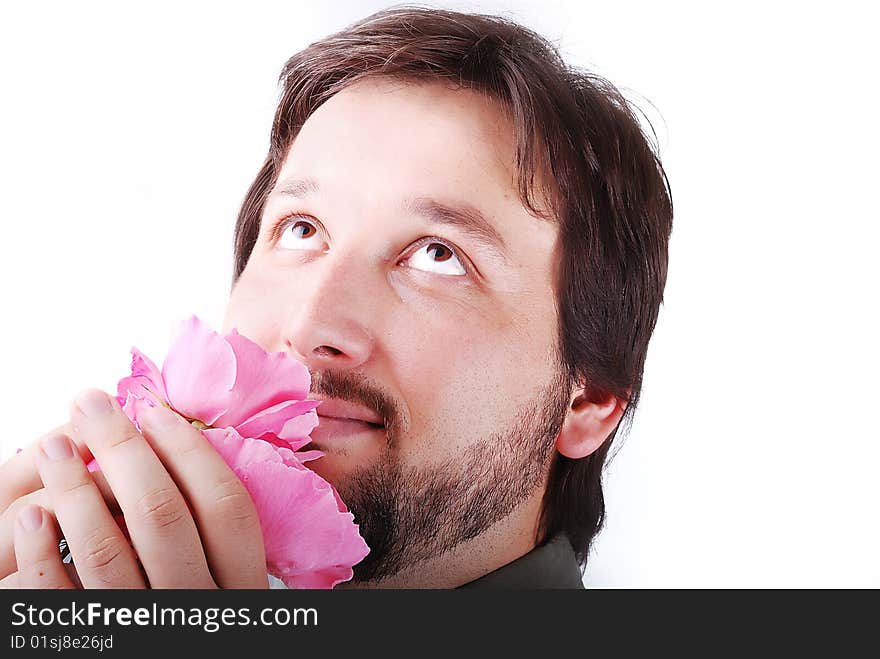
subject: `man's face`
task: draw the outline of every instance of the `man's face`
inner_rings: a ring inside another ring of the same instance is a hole
[[[258,241],[230,297],[223,331],[235,328],[269,351],[284,351],[306,363],[312,375],[312,397],[329,400],[317,409],[321,423],[312,435],[313,445],[326,455],[308,465],[336,486],[373,551],[355,571],[357,580],[379,579],[476,536],[517,508],[539,499],[569,393],[560,377],[555,294],[552,286],[558,231],[554,224],[529,215],[516,191],[513,130],[497,104],[470,91],[452,91],[436,84],[413,85],[373,78],[348,87],[323,104],[305,123],[291,148],[264,209]]]

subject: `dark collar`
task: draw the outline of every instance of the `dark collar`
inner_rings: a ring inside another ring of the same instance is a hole
[[[460,588],[529,589],[529,588],[548,589],[583,589],[582,575],[571,544],[566,535],[558,535],[518,559],[475,580],[460,586]]]

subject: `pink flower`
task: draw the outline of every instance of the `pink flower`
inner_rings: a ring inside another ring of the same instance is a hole
[[[222,337],[194,316],[183,323],[160,370],[136,348],[132,348],[131,375],[119,381],[117,401],[139,430],[138,416],[148,407],[166,405],[198,427],[246,487],[256,505],[262,529],[269,573],[293,588],[330,588],[353,577],[353,567],[370,551],[333,486],[302,464],[323,455],[318,451],[298,452],[309,440],[309,433],[317,426],[316,401],[307,399],[311,380],[306,366],[284,353],[268,353],[235,330]]]

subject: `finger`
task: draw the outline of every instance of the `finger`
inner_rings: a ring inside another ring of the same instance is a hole
[[[4,578],[16,570],[14,550],[14,536],[15,520],[18,513],[23,507],[29,504],[36,504],[46,509],[49,514],[54,516],[54,509],[51,501],[40,481],[41,488],[12,502],[0,516],[0,577]],[[114,513],[119,512],[119,507],[103,475],[99,472],[94,472],[92,477],[109,509]],[[40,476],[35,464],[33,470]]]
[[[23,507],[16,519],[15,532],[15,552],[18,569],[18,588],[71,589],[75,586],[68,576],[58,550],[59,537],[53,523],[44,509],[35,505],[30,505]]]
[[[0,467],[0,511],[4,510],[14,501],[43,487],[35,465],[35,457],[39,441],[50,434],[64,434],[70,437],[71,429],[70,424],[66,423],[54,429],[25,448],[5,462]],[[92,458],[86,446],[82,445],[77,447],[86,462]]]
[[[87,390],[78,396],[70,411],[74,435],[88,446],[101,468],[120,505],[135,549],[152,587],[157,588],[181,587],[194,588],[216,587],[209,570],[196,525],[178,488],[152,449],[121,409],[115,399],[98,390]]]
[[[17,516],[23,508],[29,505],[38,505],[45,509],[51,509],[51,505],[45,490],[41,489],[20,498],[7,508],[0,517],[0,577],[5,578],[17,570],[15,554],[15,533]]]
[[[149,442],[183,493],[195,517],[211,571],[217,584],[223,588],[266,588],[268,584],[263,539],[256,507],[243,484],[201,432],[172,411],[164,407],[155,407],[144,414],[140,420],[146,438]]]
[[[49,497],[53,504],[56,518],[69,548],[78,574],[85,588],[145,588],[134,552],[106,505],[100,492],[69,439],[63,435],[52,435],[42,441],[37,457],[37,466]]]

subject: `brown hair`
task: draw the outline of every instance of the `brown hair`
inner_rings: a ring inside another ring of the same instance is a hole
[[[325,101],[352,82],[371,76],[388,76],[412,82],[437,81],[483,93],[499,101],[511,118],[517,134],[516,161],[520,199],[532,213],[558,222],[562,248],[555,283],[560,320],[559,344],[569,383],[585,386],[592,401],[614,396],[628,404],[622,423],[629,424],[638,401],[649,339],[655,325],[665,285],[672,207],[668,182],[661,164],[628,102],[611,83],[593,74],[567,66],[548,40],[504,18],[417,7],[403,7],[382,11],[313,44],[289,59],[280,76],[282,94],[273,122],[269,152],[242,205],[235,230],[234,281],[244,269],[256,241],[265,200],[273,185],[289,148],[307,118]],[[601,473],[617,428],[595,453],[578,460],[555,455],[543,503],[539,541],[561,531],[567,534],[583,567],[591,542],[602,525],[605,512]]]

